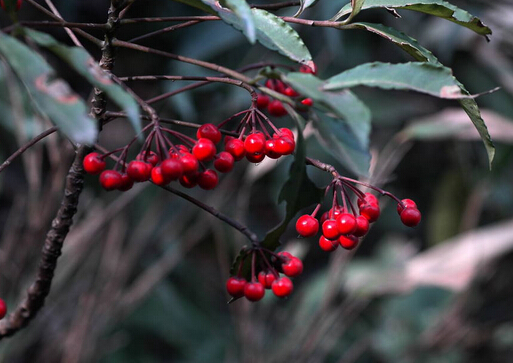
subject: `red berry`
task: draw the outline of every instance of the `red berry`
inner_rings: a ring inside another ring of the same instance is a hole
[[[208,169],[201,173],[200,172],[197,182],[201,189],[208,190],[214,189],[217,185],[219,180],[216,171],[209,169]]]
[[[292,140],[293,142],[295,139],[295,137],[293,132],[288,128],[280,128],[278,134],[273,134],[273,138],[279,138],[285,136],[286,136]]]
[[[234,164],[235,161],[233,156],[229,153],[225,151],[223,151],[218,154],[217,155],[214,162],[214,166],[219,172],[226,173],[230,172],[233,168]]]
[[[239,298],[243,296],[244,296],[244,288],[246,284],[247,283],[245,279],[238,277],[231,277],[227,280],[226,287],[228,294],[235,298]]]
[[[210,140],[215,144],[216,144],[220,141],[222,136],[220,131],[219,131],[218,127],[210,123],[207,123],[198,128],[196,135],[198,140],[201,138],[205,138]]]
[[[257,282],[249,282],[251,283],[246,283],[244,289],[244,295],[249,301],[253,301],[253,302],[261,300],[264,296],[265,295],[265,291],[264,287],[261,283]]]
[[[346,213],[342,213],[336,218],[337,228],[340,234],[349,234],[353,233],[356,229],[357,227],[356,223],[356,219],[352,214]]]
[[[185,153],[181,155],[179,160],[182,165],[183,170],[183,174],[186,175],[193,174],[197,172],[199,168],[199,163],[197,158],[193,155],[189,153]]]
[[[152,165],[143,161],[132,160],[128,165],[127,169],[127,173],[130,178],[136,182],[143,182],[149,180],[151,176]]]
[[[368,233],[369,227],[369,222],[366,217],[359,215],[356,219],[356,229],[352,234],[356,236],[357,237],[361,237]]]
[[[182,162],[176,159],[168,158],[163,161],[160,166],[161,168],[162,174],[171,181],[172,180],[176,180],[182,176],[183,172],[183,167]]]
[[[281,155],[280,153],[276,152],[276,139],[268,139],[267,141],[266,139],[265,150],[265,155],[272,159],[277,159],[282,156]]]
[[[256,153],[264,153],[265,151],[265,145],[266,139],[263,133],[259,132],[255,132],[247,136],[244,142],[244,147],[247,153],[255,154]]]
[[[405,208],[413,208],[417,209],[417,205],[416,204],[413,200],[409,199],[403,199],[402,202],[404,204],[404,208],[400,203],[398,203],[397,208],[397,212],[400,216],[401,213],[404,209]]]
[[[199,172],[195,171],[197,172],[182,175],[179,179],[180,184],[185,187],[188,188],[192,188],[196,186],[198,184]]]
[[[365,198],[363,199],[358,199],[358,204],[359,208],[362,204],[374,204],[378,206],[379,206],[379,201],[376,196],[375,196],[371,193],[367,193],[369,192],[365,193]]]
[[[257,99],[257,108],[260,109],[264,109],[268,106],[270,99],[270,97],[266,95],[262,94],[258,94]]]
[[[265,154],[263,153],[246,153],[246,159],[251,162],[253,163],[257,163],[261,162],[265,157]]]
[[[291,97],[295,97],[299,96],[299,93],[295,91],[292,87],[286,87],[284,91],[284,94],[287,96]]]
[[[1,319],[6,316],[7,310],[7,306],[4,300],[2,299],[0,299],[0,319]]]
[[[121,174],[121,179],[117,188],[117,189],[121,191],[125,191],[129,190],[133,187],[134,183],[134,182],[126,173],[122,173],[124,174]]]
[[[401,220],[403,224],[410,227],[414,227],[418,225],[419,224],[421,219],[421,215],[420,211],[416,208],[407,207],[401,212],[400,217]]]
[[[287,259],[295,257],[290,253],[286,251],[282,251],[276,254],[281,257]]]
[[[168,176],[163,173],[161,166],[157,166],[152,169],[151,174],[151,179],[153,183],[157,185],[162,186],[166,185],[170,183],[171,179],[167,177]]]
[[[319,229],[319,223],[316,218],[313,217],[309,215],[303,215],[297,220],[296,225],[296,229],[299,235],[303,237],[311,237],[317,234],[317,233]]]
[[[287,115],[288,113],[281,101],[277,100],[272,100],[269,104],[267,108],[270,115],[277,117],[281,117]]]
[[[100,174],[105,168],[106,167],[106,163],[101,157],[99,153],[93,152],[85,156],[83,163],[84,170],[88,173],[94,175]]]
[[[154,166],[156,166],[160,160],[159,156],[154,152],[152,151],[146,152],[144,151],[137,155],[136,160],[144,161],[149,163],[153,165]]]
[[[295,142],[287,136],[283,136],[274,140],[276,140],[275,152],[276,152],[282,155],[289,155],[293,153],[295,148]]]
[[[313,100],[310,98],[306,98],[302,100],[301,103],[302,104],[309,107],[313,106]]]
[[[301,73],[305,73],[316,74],[317,72],[316,65],[312,62],[310,62],[310,65],[301,65],[299,70]]]
[[[100,175],[99,181],[101,185],[105,190],[109,191],[117,189],[121,182],[121,175],[118,171],[112,170],[104,170]]]
[[[266,289],[270,289],[273,283],[276,279],[276,275],[271,272],[269,272],[261,271],[258,275],[258,280]]]
[[[374,222],[379,218],[380,214],[380,209],[378,205],[369,203],[365,203],[367,204],[362,204],[359,209],[360,210],[360,214],[366,218],[370,223]]]
[[[322,225],[322,232],[324,236],[328,239],[334,240],[335,239],[339,237],[340,233],[338,230],[336,220],[332,219],[327,219]]]
[[[282,298],[287,296],[291,294],[293,290],[293,284],[291,280],[287,277],[280,277],[272,283],[272,290],[274,294],[278,297]]]
[[[339,245],[338,240],[330,240],[326,238],[323,236],[321,236],[319,240],[319,245],[321,249],[327,252],[331,252],[337,249],[338,245]]]
[[[350,250],[355,248],[358,244],[358,239],[356,236],[352,235],[348,235],[348,236],[343,235],[339,237],[338,241],[341,246],[345,249]]]
[[[200,161],[209,161],[213,159],[216,153],[216,149],[215,145],[213,141],[207,138],[200,138],[195,145],[192,150],[192,154]]]
[[[228,139],[230,140],[226,141],[225,147],[225,151],[229,153],[233,156],[235,161],[239,161],[240,160],[244,157],[246,152],[243,141],[239,139]]]
[[[303,270],[303,266],[302,262],[299,258],[291,256],[288,260],[289,261],[283,262],[281,266],[284,274],[290,277],[295,277],[301,274]]]

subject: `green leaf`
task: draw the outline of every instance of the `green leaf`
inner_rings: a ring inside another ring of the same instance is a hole
[[[351,10],[350,14],[348,18],[342,22],[342,24],[346,24],[350,22],[360,11],[362,8],[365,1],[366,0],[351,0],[350,2]]]
[[[252,45],[256,40],[256,30],[252,12],[250,7],[245,0],[223,0],[221,5],[226,5],[238,17],[240,21],[243,26],[242,31]],[[213,0],[201,0],[205,3],[211,6],[215,10],[220,8],[215,6]],[[223,14],[219,14],[222,18],[223,18]]]
[[[307,8],[312,6],[316,4],[319,1],[317,0],[301,0],[300,2],[300,6],[294,17],[299,17]]]
[[[290,73],[283,79],[286,83],[290,84],[294,89],[306,97],[310,97],[314,102],[314,108],[319,111],[320,119],[314,121],[313,125],[318,131],[317,136],[324,147],[330,153],[347,168],[358,175],[367,175],[370,163],[370,155],[368,150],[371,125],[371,114],[366,105],[362,102],[351,92],[346,90],[341,92],[327,92],[322,89],[324,82],[311,74],[297,73]]]
[[[22,82],[39,110],[45,114],[74,142],[91,144],[95,142],[97,137],[97,128],[95,120],[89,117],[87,111],[85,103],[78,95],[74,93],[66,82],[59,78],[55,78],[53,70],[40,55],[34,52],[21,42],[10,36],[0,33],[0,52]]]
[[[361,22],[359,23],[352,23],[350,28],[363,29],[376,34],[392,42],[401,48],[417,60],[439,65],[440,63],[436,57],[428,50],[420,45],[416,40],[401,32],[393,28],[385,26],[381,24],[365,23]]]
[[[299,35],[293,28],[280,18],[264,10],[253,8],[251,10],[256,30],[256,38],[261,44],[270,49],[278,52],[296,62],[310,66],[312,62],[312,57],[308,49]],[[218,3],[213,0],[202,0],[209,4],[225,22],[237,29],[244,32],[245,26],[245,22],[231,10],[221,7]]]
[[[364,10],[374,8],[387,8],[411,10],[428,14],[443,18],[458,24],[486,37],[492,33],[491,29],[482,23],[480,19],[461,9],[445,1],[439,0],[366,0],[362,8]],[[331,19],[335,21],[346,15],[351,13],[351,4],[348,3]]]
[[[277,226],[268,232],[261,245],[269,250],[275,250],[280,244],[279,240],[281,236],[285,231],[289,223],[301,209],[320,202],[324,193],[322,189],[317,188],[313,182],[307,177],[305,160],[306,154],[304,140],[302,134],[305,122],[303,118],[295,112],[292,108],[288,108],[289,113],[296,121],[299,130],[296,145],[295,159],[290,169],[289,178],[283,186],[278,197],[278,203],[286,201],[286,214],[284,220]]]
[[[209,6],[204,4],[201,0],[172,0],[174,1],[182,3],[196,8],[213,15],[217,15],[215,11],[212,10]]]
[[[136,133],[141,132],[141,124],[140,120],[139,107],[135,100],[120,86],[112,81],[108,73],[103,70],[89,54],[85,49],[78,47],[70,47],[58,42],[48,34],[29,29],[24,29],[25,34],[33,40],[39,45],[49,49],[67,63],[94,86],[105,92],[112,101],[125,111]]]
[[[362,85],[372,87],[377,87],[385,89],[410,90],[428,94],[436,97],[449,99],[470,98],[469,94],[462,91],[460,84],[452,74],[451,69],[440,65],[422,62],[412,62],[396,64],[374,62],[372,63],[367,63],[345,71],[328,79],[323,87],[323,90],[332,91],[339,91],[343,89]]]

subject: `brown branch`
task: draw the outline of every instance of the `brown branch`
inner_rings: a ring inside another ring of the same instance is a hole
[[[63,243],[73,222],[73,217],[76,213],[80,195],[83,188],[84,178],[84,171],[82,165],[82,161],[86,154],[90,152],[90,148],[86,146],[82,146],[78,148],[75,158],[66,178],[66,184],[62,203],[55,218],[52,222],[52,226],[48,232],[45,240],[38,270],[35,280],[27,291],[27,296],[8,317],[0,322],[0,339],[12,335],[28,324],[41,308],[44,304],[46,296],[49,294],[52,280],[58,257],[60,256]]]

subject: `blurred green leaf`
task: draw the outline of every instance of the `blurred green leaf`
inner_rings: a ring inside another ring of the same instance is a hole
[[[366,0],[361,10],[376,8],[385,8],[402,9],[416,11],[432,15],[443,18],[458,24],[486,37],[492,33],[491,29],[482,23],[480,19],[472,15],[466,11],[455,6],[445,1],[439,0]],[[347,3],[331,20],[337,20],[346,15],[351,13],[351,4]]]
[[[294,17],[299,17],[307,8],[312,6],[316,4],[319,1],[317,0],[301,0],[300,2],[300,6]]]
[[[174,1],[182,3],[196,8],[204,11],[208,13],[213,15],[217,15],[215,11],[213,11],[210,7],[206,5],[200,0],[172,0]]]
[[[221,2],[223,6],[225,5],[232,10],[234,14],[238,17],[240,22],[242,26],[242,29],[240,29],[247,38],[251,44],[254,44],[256,40],[256,33],[255,24],[252,12],[250,7],[245,0],[225,0]],[[212,7],[214,11],[221,8],[215,5],[215,2],[211,0],[202,0],[203,2]],[[224,16],[223,12],[219,13],[220,17],[224,20]],[[229,22],[229,18],[225,21]]]
[[[78,95],[74,93],[64,80],[54,77],[54,71],[42,57],[14,38],[4,34],[0,34],[0,52],[23,83],[38,109],[45,114],[74,142],[91,144],[95,142],[97,137],[97,128],[95,120],[88,116],[85,103]]]
[[[50,35],[26,28],[23,32],[39,45],[47,48],[62,59],[94,86],[105,92],[112,101],[125,111],[136,133],[141,132],[141,124],[138,104],[122,87],[112,81],[108,73],[103,70],[84,48],[76,47],[70,47],[58,42]]]

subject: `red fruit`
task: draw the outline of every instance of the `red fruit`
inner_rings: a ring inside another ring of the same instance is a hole
[[[262,94],[258,94],[257,99],[257,108],[260,109],[264,109],[268,106],[270,99],[270,97],[266,95]]]
[[[275,152],[280,154],[283,155],[289,155],[293,153],[295,148],[295,142],[287,136],[284,136],[274,140],[276,140]]]
[[[156,166],[160,160],[159,156],[154,152],[152,151],[146,152],[144,151],[137,155],[136,160],[144,161],[149,163],[153,165],[154,166]]]
[[[238,277],[231,277],[227,280],[226,285],[226,287],[228,294],[235,298],[239,298],[243,296],[244,296],[244,288],[246,284],[247,283],[245,279]]]
[[[278,159],[281,155],[281,154],[276,152],[276,139],[268,139],[267,141],[266,139],[265,150],[265,155],[272,159]]]
[[[305,73],[316,74],[317,72],[317,70],[315,65],[312,61],[310,64],[311,65],[301,65],[299,70],[301,73]]]
[[[3,299],[0,299],[0,319],[1,319],[6,316],[7,310],[7,306]]]
[[[299,235],[303,237],[311,237],[317,234],[317,233],[319,229],[319,223],[316,218],[313,217],[309,215],[303,215],[297,220],[296,225],[296,229]]]
[[[245,156],[246,152],[243,141],[239,139],[235,139],[233,138],[227,140],[225,146],[225,151],[229,153],[233,156],[235,161],[239,161],[240,160]]]
[[[359,208],[362,204],[374,204],[378,206],[379,206],[379,201],[376,196],[375,196],[372,194],[367,192],[366,194],[365,192],[365,198],[363,199],[358,199],[358,204]]]
[[[280,277],[272,283],[272,290],[274,294],[278,297],[282,298],[287,296],[291,294],[293,290],[293,284],[289,278],[287,277]]]
[[[319,240],[319,245],[321,249],[327,252],[331,252],[337,249],[338,245],[339,245],[338,240],[330,240],[326,238],[323,236],[321,236]]]
[[[155,184],[161,186],[162,186],[166,185],[170,183],[171,179],[167,177],[168,176],[163,173],[161,166],[157,166],[152,169],[151,174],[151,181]]]
[[[132,160],[128,165],[127,169],[127,173],[130,178],[136,182],[143,182],[149,180],[151,176],[152,165],[143,161]]]
[[[294,256],[290,253],[286,251],[282,251],[278,253],[277,254],[277,255],[286,260],[290,259],[288,258],[293,258]]]
[[[246,284],[244,288],[244,295],[248,300],[253,302],[261,300],[264,296],[265,295],[265,291],[264,287],[261,283],[257,282],[251,282]]]
[[[322,225],[322,231],[325,238],[333,240],[339,237],[340,233],[338,230],[336,220],[332,219],[327,219]]]
[[[301,103],[302,104],[309,107],[313,106],[313,100],[310,98],[306,98],[302,100]]]
[[[201,189],[208,190],[214,189],[217,185],[219,180],[216,171],[209,169],[208,169],[201,173],[200,172],[197,182]]]
[[[183,170],[183,174],[186,175],[193,174],[197,172],[199,168],[199,163],[197,158],[193,155],[189,153],[185,153],[181,155],[179,160],[182,165]]]
[[[83,163],[84,170],[88,173],[94,175],[100,174],[105,168],[106,167],[106,163],[101,157],[99,153],[93,152],[85,156]]]
[[[179,180],[180,184],[185,187],[188,188],[192,188],[196,186],[198,182],[199,175],[200,173],[196,171],[197,172],[182,175]]]
[[[134,183],[134,182],[126,173],[122,173],[124,174],[121,174],[121,179],[117,188],[117,189],[121,191],[125,191],[129,190],[133,187]]]
[[[327,211],[323,213],[320,219],[320,223],[321,227],[322,225],[326,220],[330,219],[329,213],[331,212]]]
[[[254,153],[256,154],[250,153],[246,153],[246,159],[251,162],[254,163],[258,163],[262,161],[265,157],[265,154],[263,153]]]
[[[272,79],[268,79],[265,84],[266,87],[276,91],[283,94],[285,90],[286,87],[284,83],[280,80]]]
[[[380,214],[380,209],[378,205],[369,203],[365,203],[367,204],[362,204],[359,209],[360,210],[360,214],[366,218],[370,223],[374,222],[379,218]]]
[[[281,101],[277,100],[272,100],[269,104],[267,108],[270,115],[277,117],[281,117],[287,115],[288,113],[286,109],[284,107]]]
[[[350,250],[355,248],[358,244],[358,239],[356,236],[352,235],[348,235],[348,236],[343,235],[339,237],[338,241],[341,246],[345,249]]]
[[[218,154],[217,155],[214,162],[214,167],[220,172],[225,173],[229,172],[233,169],[234,163],[234,158],[229,152],[223,151]]]
[[[205,138],[200,138],[196,143],[192,150],[192,154],[200,161],[209,161],[213,159],[216,153],[216,148],[214,143],[212,140]]]
[[[420,211],[416,208],[407,207],[400,213],[400,218],[403,224],[410,227],[414,227],[418,225],[419,224],[421,219],[421,215]]]
[[[172,180],[176,180],[182,176],[183,172],[183,167],[182,162],[176,159],[168,158],[170,159],[166,159],[160,164],[161,171],[164,176],[171,181]]]
[[[366,217],[359,215],[356,219],[356,229],[352,234],[357,237],[359,237],[363,236],[368,233],[369,227],[369,222]]]
[[[295,97],[299,96],[299,93],[295,91],[292,87],[286,87],[284,91],[284,94],[290,97]]]
[[[303,270],[303,264],[302,262],[299,258],[291,256],[284,264],[283,262],[281,266],[284,274],[290,277],[295,277],[301,274]]]
[[[104,170],[100,175],[100,176],[99,180],[101,185],[105,190],[109,191],[117,189],[121,182],[121,175],[118,171],[112,170]]]
[[[397,207],[397,211],[399,215],[400,215],[404,208],[408,208],[413,208],[417,209],[417,205],[416,204],[413,200],[409,199],[403,199],[402,202],[404,205],[404,207],[399,203],[398,203]]]
[[[270,289],[273,283],[276,279],[276,275],[271,272],[269,272],[261,271],[258,275],[258,281],[263,285],[265,289]]]
[[[295,139],[294,133],[288,128],[280,128],[278,134],[273,134],[273,138],[279,138],[285,136],[294,141]]]
[[[266,139],[264,134],[260,132],[256,132],[247,136],[244,142],[244,147],[247,153],[253,154],[258,153],[258,154],[266,152],[265,151],[265,145]]]
[[[342,213],[336,218],[337,228],[340,234],[349,234],[353,233],[356,229],[356,219],[352,214],[346,213]]]
[[[198,140],[202,138],[205,138],[210,140],[215,144],[216,144],[220,141],[222,136],[220,131],[219,131],[218,127],[210,123],[207,123],[198,128],[196,135]]]

